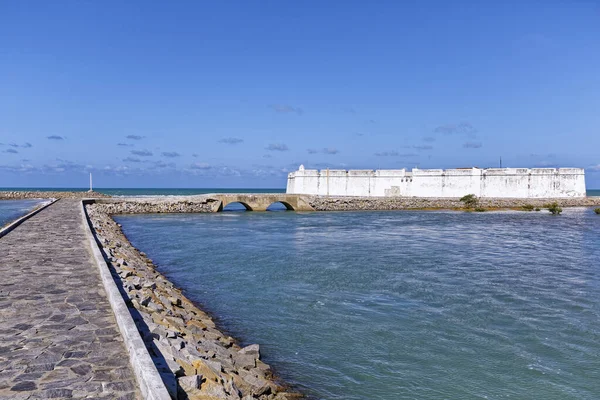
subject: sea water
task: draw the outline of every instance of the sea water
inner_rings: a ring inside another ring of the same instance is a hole
[[[184,290],[186,295],[217,317],[219,326],[246,344],[259,343],[264,361],[272,365],[279,376],[314,399],[596,399],[600,398],[600,217],[589,208],[567,209],[555,217],[546,212],[523,212],[513,211],[474,213],[433,211],[294,213],[296,212],[141,215],[116,217],[134,245],[147,253],[169,279]]]
[[[100,193],[112,196],[155,196],[166,195],[171,196],[180,195],[185,196],[206,194],[215,193],[284,193],[286,189],[276,188],[267,189],[263,188],[258,189],[254,188],[94,188],[94,191]],[[0,191],[46,191],[69,192],[87,192],[90,188],[49,188],[27,187],[21,188],[0,188]]]
[[[38,205],[42,203],[42,200],[0,200],[0,228],[12,221],[26,214]]]

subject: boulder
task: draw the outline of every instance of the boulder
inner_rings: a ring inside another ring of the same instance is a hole
[[[260,346],[257,344],[253,344],[240,349],[238,353],[243,354],[255,355],[257,357],[255,358],[260,358]]]
[[[188,391],[196,389],[198,389],[201,387],[202,379],[202,375],[193,375],[189,376],[183,376],[178,378],[178,382],[181,387],[185,390]]]

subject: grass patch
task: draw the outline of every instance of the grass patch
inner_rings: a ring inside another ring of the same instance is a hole
[[[594,208],[594,212],[599,215],[600,215],[600,208],[596,208],[595,210]]]
[[[465,207],[465,208],[469,209],[477,207],[479,201],[477,197],[473,194],[469,194],[464,196],[459,200],[464,203]]]
[[[552,215],[557,215],[561,214],[562,210],[563,209],[559,206],[558,202],[555,202],[547,204],[545,206]]]
[[[521,207],[524,211],[532,211],[534,210],[534,206],[531,204],[526,204]]]

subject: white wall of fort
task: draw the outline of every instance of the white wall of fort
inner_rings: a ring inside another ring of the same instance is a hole
[[[287,193],[332,196],[395,196],[418,197],[461,197],[467,194],[474,194],[479,197],[498,198],[554,198],[585,197],[586,193],[584,170],[579,168],[499,168],[481,169],[477,168],[461,169],[414,169],[410,171],[404,170],[310,170],[300,166],[299,170],[288,174]]]

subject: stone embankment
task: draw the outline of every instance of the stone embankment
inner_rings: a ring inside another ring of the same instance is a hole
[[[96,192],[86,192],[88,191],[80,192],[46,191],[0,191],[0,200],[10,200],[33,199],[47,198],[64,199],[72,199],[95,198],[108,198],[111,196]]]
[[[339,197],[311,196],[308,201],[310,205],[317,211],[345,211],[368,210],[447,209],[463,209],[465,204],[457,198],[421,198],[399,197],[382,197],[378,198],[370,197]],[[483,208],[496,209],[517,209],[529,205],[542,208],[547,204],[555,201],[562,207],[579,207],[600,206],[600,197],[586,197],[584,198],[552,199],[489,198],[481,198],[478,205]]]
[[[199,197],[194,200],[167,199],[155,200],[136,200],[116,201],[110,200],[105,203],[99,204],[104,212],[110,215],[123,214],[163,213],[197,213],[214,212],[218,206],[219,201],[214,199],[203,197]]]
[[[303,396],[288,391],[275,380],[269,366],[261,361],[259,345],[240,347],[233,338],[218,330],[211,317],[199,309],[157,271],[151,260],[131,245],[111,215],[123,213],[160,212],[212,212],[212,200],[194,204],[185,203],[185,211],[179,206],[167,206],[163,203],[133,203],[125,202],[87,205],[87,210],[96,235],[104,250],[116,280],[120,281],[139,330],[173,398],[183,398],[209,400],[214,399],[253,399],[272,400],[296,399]]]

